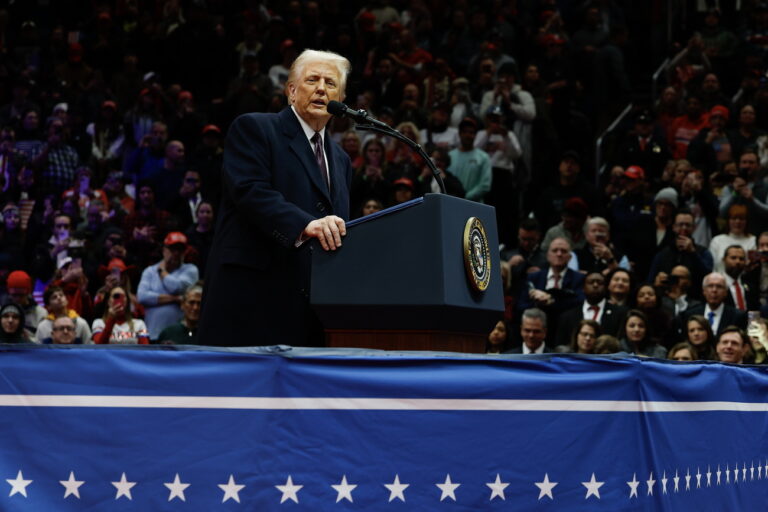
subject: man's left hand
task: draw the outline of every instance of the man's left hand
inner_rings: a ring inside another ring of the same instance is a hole
[[[311,221],[306,227],[303,233],[304,237],[313,238],[317,238],[319,242],[324,250],[335,250],[342,245],[341,238],[346,235],[346,228],[344,220],[334,215],[330,215],[322,218]]]

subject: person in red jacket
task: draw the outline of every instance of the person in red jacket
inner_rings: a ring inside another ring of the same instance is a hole
[[[93,339],[96,344],[149,344],[149,335],[145,323],[139,319],[133,319],[130,313],[130,295],[120,286],[116,286],[107,293],[107,306],[103,318],[97,319],[92,323]]]

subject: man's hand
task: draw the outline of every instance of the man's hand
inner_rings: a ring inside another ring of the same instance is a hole
[[[539,305],[551,305],[554,301],[553,297],[548,293],[541,290],[535,289],[529,291],[529,297]]]
[[[335,250],[342,245],[341,238],[346,235],[346,228],[344,220],[334,215],[330,215],[322,218],[311,221],[304,230],[303,236],[309,238],[317,238],[319,242],[324,250]]]
[[[695,246],[692,238],[686,237],[687,236],[678,235],[676,239],[676,244],[678,251],[683,252],[687,252],[691,253],[695,252]]]
[[[508,264],[513,267],[515,267],[526,262],[523,256],[519,254],[513,256],[508,260]]]

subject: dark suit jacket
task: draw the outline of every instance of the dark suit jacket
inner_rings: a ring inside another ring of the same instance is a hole
[[[742,289],[744,297],[746,303],[747,311],[755,311],[759,310],[761,306],[760,301],[760,297],[759,282],[754,279],[754,274],[742,274]],[[729,287],[727,298],[726,296],[726,304],[736,307],[736,303]]]
[[[522,346],[519,346],[504,352],[506,354],[522,354]],[[555,351],[549,345],[545,344],[544,349],[544,353],[552,353]]]
[[[528,274],[528,283],[536,289],[550,291],[554,294],[555,302],[552,306],[541,308],[550,313],[559,314],[579,304],[584,300],[583,289],[584,275],[567,268],[563,276],[561,288],[558,290],[547,290],[547,274],[550,266],[546,265],[540,271]],[[525,286],[521,293],[518,309],[521,312],[529,308],[536,307],[535,302],[530,299],[528,293],[530,288]],[[551,320],[553,319],[548,318],[549,327],[552,327]]]
[[[558,320],[557,335],[556,341],[558,345],[569,345],[573,329],[575,328],[579,321],[583,319],[582,304],[563,313]],[[602,334],[609,334],[618,337],[618,333],[627,312],[628,308],[606,302],[604,311],[600,322]]]
[[[199,337],[202,344],[219,345],[319,344],[317,338],[308,342],[308,336],[321,332],[308,305],[311,261],[310,243],[294,246],[305,228],[312,220],[333,214],[345,219],[349,219],[349,193],[352,171],[348,157],[326,132],[324,147],[331,181],[330,193],[315,159],[311,145],[291,107],[277,114],[246,114],[237,118],[230,127],[225,144],[222,197],[214,242],[209,258]]]
[[[725,304],[722,316],[715,336],[717,336],[728,326],[734,325],[746,331],[748,318],[747,313]],[[688,308],[676,318],[676,328],[680,339],[685,339],[684,328],[689,317],[693,315],[704,315],[706,304],[702,303]]]

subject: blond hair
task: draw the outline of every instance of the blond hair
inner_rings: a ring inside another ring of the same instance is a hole
[[[341,55],[328,51],[322,51],[307,49],[302,52],[293,62],[290,69],[288,78],[285,85],[285,95],[290,99],[288,85],[296,81],[302,76],[304,68],[308,63],[321,61],[332,65],[336,68],[339,75],[339,89],[341,93],[340,97],[344,98],[347,78],[351,68],[351,62]]]

